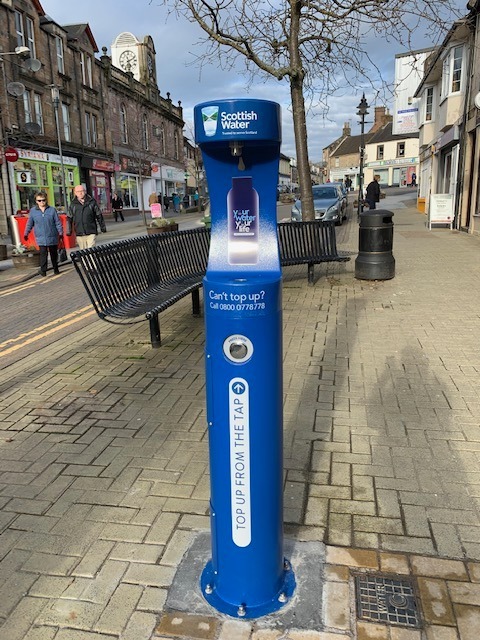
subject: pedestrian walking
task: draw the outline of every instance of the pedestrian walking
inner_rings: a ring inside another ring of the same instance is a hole
[[[368,184],[366,191],[366,200],[368,204],[370,209],[372,210],[376,209],[376,203],[380,201],[380,188],[379,183],[380,175],[374,175],[374,180]]]
[[[85,188],[81,184],[74,187],[74,197],[69,206],[67,217],[67,236],[71,235],[73,229],[75,230],[78,246],[82,249],[94,247],[99,225],[102,234],[106,232],[105,222],[101,211],[95,199],[86,192]]]
[[[169,206],[169,199],[168,195],[166,195],[163,197],[164,211],[167,212],[168,212]]]
[[[172,200],[175,213],[178,213],[179,211],[180,201],[180,197],[177,193],[173,193],[172,196]]]
[[[117,222],[119,216],[121,221],[124,221],[123,208],[123,201],[119,196],[117,192],[115,192],[111,200],[111,204],[115,222]]]
[[[40,275],[44,277],[46,276],[48,258],[49,253],[55,275],[59,273],[58,262],[58,246],[59,238],[63,238],[63,228],[56,209],[52,206],[48,205],[48,197],[46,191],[40,190],[35,193],[35,206],[30,209],[29,216],[24,234],[24,241],[27,242],[29,233],[33,229],[36,241],[40,250]]]

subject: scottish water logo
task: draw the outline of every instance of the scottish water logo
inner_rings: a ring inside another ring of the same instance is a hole
[[[214,136],[216,132],[217,128],[219,108],[218,106],[206,106],[208,107],[203,107],[201,111],[205,135],[209,137]]]

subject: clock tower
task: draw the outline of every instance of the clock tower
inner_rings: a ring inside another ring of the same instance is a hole
[[[115,38],[111,45],[112,60],[112,64],[126,72],[131,72],[136,80],[146,84],[150,84],[157,85],[155,56],[156,54],[153,39],[149,36],[145,36],[143,41],[138,40],[131,32],[123,32]]]

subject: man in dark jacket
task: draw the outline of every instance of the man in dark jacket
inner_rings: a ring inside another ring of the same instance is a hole
[[[70,204],[67,215],[67,237],[72,234],[72,224],[77,237],[77,242],[80,249],[92,247],[95,245],[95,240],[98,232],[97,223],[103,233],[106,232],[105,222],[101,211],[95,199],[86,193],[85,188],[81,185],[74,187],[74,198]]]
[[[380,187],[378,182],[381,176],[378,175],[374,175],[373,181],[367,186],[366,193],[366,200],[371,210],[376,208],[376,203],[380,201]]]

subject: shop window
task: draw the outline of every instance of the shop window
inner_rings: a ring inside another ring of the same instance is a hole
[[[19,178],[16,191],[17,195],[17,208],[21,210],[29,210],[35,203],[35,193],[40,189],[45,190],[50,194],[47,173],[47,165],[28,161],[20,160],[15,163],[14,167],[15,173]],[[24,178],[25,182],[21,179]]]
[[[117,186],[116,191],[120,194],[126,208],[138,208],[138,197],[137,178],[138,177],[126,174],[121,174]]]
[[[401,158],[404,157],[405,157],[405,142],[400,142],[398,143],[397,144],[397,157]]]
[[[384,145],[377,145],[377,160],[383,160],[384,158]]]
[[[59,73],[65,74],[64,54],[63,43],[61,37],[55,35],[55,41],[57,60],[57,65]]]
[[[127,116],[125,104],[121,104],[120,109],[120,123],[121,137],[122,143],[127,144],[128,142]]]
[[[62,110],[63,132],[63,137],[65,141],[70,142],[71,140],[70,118],[69,111],[69,107],[66,103],[62,103]]]

